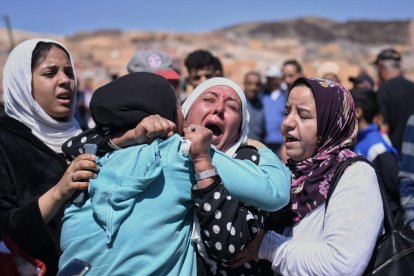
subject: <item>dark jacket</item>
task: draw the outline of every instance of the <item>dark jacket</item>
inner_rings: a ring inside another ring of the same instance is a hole
[[[67,167],[66,161],[62,155],[58,155],[32,134],[30,129],[19,121],[6,116],[0,118],[0,238],[8,236],[23,250],[32,257],[41,260],[46,264],[48,275],[56,275],[59,253],[59,240],[60,222],[62,213],[61,209],[55,218],[46,226],[43,221],[38,204],[38,198],[56,184],[61,178]]]
[[[384,117],[384,122],[389,125],[389,130],[388,134],[393,146],[397,149],[398,153],[401,154],[401,149],[404,131],[409,116],[414,113],[414,83],[405,79],[402,75],[385,82],[378,90],[382,113]]]

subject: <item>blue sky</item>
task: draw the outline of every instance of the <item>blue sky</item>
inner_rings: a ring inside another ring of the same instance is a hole
[[[41,33],[56,34],[71,34],[81,31],[92,31],[104,28],[109,28],[125,30],[180,31],[193,32],[207,31],[243,22],[262,21],[270,21],[294,18],[304,16],[321,16],[340,21],[352,19],[363,19],[382,20],[414,18],[414,0],[344,0],[340,1],[332,0],[287,0],[283,1],[277,0],[182,0],[119,0],[115,1],[69,0],[64,1],[58,0],[0,0],[0,27],[4,27],[4,15],[9,15],[13,28]]]

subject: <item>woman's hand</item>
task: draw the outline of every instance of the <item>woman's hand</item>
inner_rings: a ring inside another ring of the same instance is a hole
[[[41,196],[38,201],[40,212],[45,223],[45,224],[49,223],[66,200],[67,200],[73,195],[76,190],[83,190],[88,188],[90,178],[96,178],[99,168],[95,162],[96,156],[91,154],[81,154],[73,160],[58,183]]]
[[[96,178],[99,168],[95,162],[96,156],[91,154],[81,154],[74,159],[69,166],[60,180],[55,187],[54,197],[58,200],[62,199],[66,200],[70,198],[76,190],[83,190],[88,188],[89,183],[89,179]]]
[[[134,130],[135,134],[135,140],[139,143],[148,143],[157,138],[167,138],[173,135],[176,128],[176,124],[169,120],[164,118],[159,115],[150,115],[142,120],[137,126]]]
[[[210,162],[211,164],[210,150],[212,139],[212,131],[200,125],[191,125],[191,126],[184,128],[184,133],[185,137],[191,141],[191,145],[189,153],[190,158],[193,162],[197,171],[197,163]]]
[[[258,259],[258,252],[265,233],[264,229],[259,229],[259,231],[257,235],[254,240],[245,247],[235,258],[230,261],[230,267],[234,269],[242,265],[247,262]]]
[[[189,152],[190,159],[193,161],[195,171],[198,173],[215,168],[211,162],[210,151],[212,139],[212,134],[211,130],[199,125],[191,125],[188,127],[184,128],[184,133],[185,137],[191,141],[191,146]],[[197,181],[197,186],[200,190],[207,187],[214,183],[217,176],[212,176]]]
[[[119,147],[126,147],[134,145],[145,144],[152,142],[155,138],[167,138],[173,135],[176,128],[176,124],[158,115],[150,115],[142,120],[135,128],[121,134],[119,134],[111,138],[112,142]]]

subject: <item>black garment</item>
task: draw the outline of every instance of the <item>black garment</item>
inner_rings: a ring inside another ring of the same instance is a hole
[[[196,213],[199,220],[202,239],[209,257],[213,261],[217,267],[215,271],[209,264],[205,263],[204,275],[264,275],[261,265],[255,261],[248,262],[236,269],[230,269],[228,265],[229,261],[242,251],[244,247],[254,239],[257,235],[259,228],[263,228],[266,212],[261,211],[255,207],[240,202],[235,198],[229,195],[228,191],[222,183],[216,183],[204,189],[192,190],[192,197],[194,201]],[[259,154],[255,148],[247,146],[238,150],[235,158],[240,159],[254,160],[257,165],[259,160]]]
[[[38,204],[38,198],[57,183],[67,168],[66,160],[62,155],[58,155],[32,134],[28,127],[14,119],[6,116],[0,118],[0,237],[8,236],[24,251],[29,255],[42,261],[46,264],[48,275],[56,275],[60,249],[59,248],[60,222],[62,215],[61,209],[54,219],[46,226],[43,221]]]
[[[156,74],[145,72],[140,72],[136,73],[131,73],[117,79],[97,89],[93,94],[90,104],[90,110],[93,118],[97,126],[104,127],[108,127],[115,130],[129,130],[135,128],[138,123],[147,116],[157,114],[173,122],[176,122],[177,108],[177,98],[175,92],[169,82],[164,78]]]
[[[89,129],[80,133],[80,134],[69,139],[62,145],[62,151],[65,155],[67,159],[72,160],[76,158],[80,153],[83,153],[83,148],[84,144],[94,144],[98,146],[98,149],[96,155],[98,156],[102,156],[109,152],[114,150],[115,148],[111,147],[111,144],[109,143],[111,131],[108,129],[104,129],[96,127],[95,128]]]
[[[4,104],[2,103],[0,103],[0,117],[3,116],[5,116],[6,115],[5,110]]]
[[[394,217],[396,226],[403,226],[403,217],[401,205],[400,200],[400,195],[399,176],[398,178],[399,170],[399,163],[397,156],[391,152],[387,151],[377,156],[372,162],[382,181],[384,185],[389,205]]]
[[[409,116],[414,113],[414,83],[409,81],[402,76],[400,76],[389,80],[382,85],[378,90],[381,108],[384,118],[384,122],[389,125],[389,136],[393,146],[397,149],[398,153],[401,154],[401,150],[404,131]]]

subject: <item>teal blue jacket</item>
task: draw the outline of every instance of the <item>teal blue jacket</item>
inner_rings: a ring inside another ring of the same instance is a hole
[[[187,155],[180,152],[181,138],[177,134],[166,140],[156,140],[152,144],[132,147],[110,153],[97,160],[101,168],[98,177],[90,182],[89,191],[90,197],[81,207],[70,203],[65,210],[61,239],[62,254],[59,264],[60,269],[74,258],[81,259],[91,264],[90,275],[196,275],[196,266],[195,249],[190,240],[194,212],[191,197],[191,188],[195,183],[193,166]],[[260,149],[260,163],[258,167],[249,161],[236,160],[219,151],[212,149],[212,160],[217,168],[222,181],[229,191],[241,201],[265,210],[272,211],[279,209],[288,203],[290,187],[290,172],[269,149]]]

